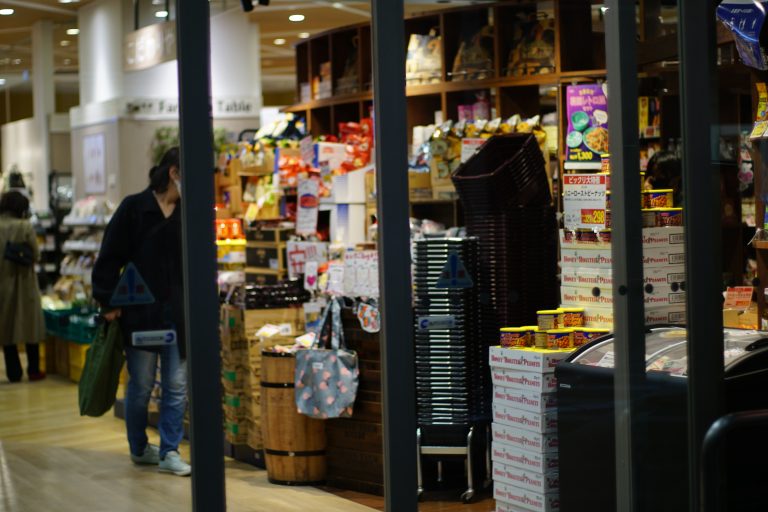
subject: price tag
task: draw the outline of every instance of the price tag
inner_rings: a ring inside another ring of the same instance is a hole
[[[301,159],[307,164],[312,165],[315,157],[314,152],[314,146],[313,141],[311,136],[308,136],[302,139],[301,139],[299,144]]]
[[[725,308],[738,309],[748,309],[751,305],[753,293],[753,287],[747,287],[728,287],[726,293],[726,297],[724,305]]]
[[[607,175],[593,174],[568,174],[563,177],[563,190],[564,222],[565,228],[571,230],[581,228],[596,229],[604,229],[606,220],[606,209]]]
[[[463,138],[461,146],[461,162],[464,163],[472,157],[475,153],[486,141],[486,139],[478,138]]]

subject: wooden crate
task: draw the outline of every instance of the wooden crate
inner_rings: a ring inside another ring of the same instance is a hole
[[[247,242],[246,251],[246,263],[248,268],[263,271],[276,271],[287,272],[287,244],[283,242]]]
[[[282,324],[289,324],[294,328],[294,332],[299,333],[303,332],[304,326],[304,313],[303,308],[299,307],[293,308],[257,309],[245,311],[245,329],[246,333],[249,338],[253,337],[260,328],[267,324],[281,325]]]

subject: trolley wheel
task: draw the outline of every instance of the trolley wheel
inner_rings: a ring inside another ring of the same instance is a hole
[[[461,500],[465,503],[469,503],[473,500],[475,493],[474,489],[469,489],[461,495]]]

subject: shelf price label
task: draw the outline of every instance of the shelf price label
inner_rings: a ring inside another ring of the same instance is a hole
[[[564,228],[570,230],[582,228],[595,229],[605,228],[606,218],[607,175],[597,174],[568,174],[563,177],[563,194]]]
[[[587,225],[605,225],[605,210],[583,209],[581,212],[581,223]]]

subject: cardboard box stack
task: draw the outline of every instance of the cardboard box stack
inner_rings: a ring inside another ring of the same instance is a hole
[[[562,307],[580,307],[585,309],[586,326],[611,329],[613,325],[613,286],[612,269],[613,259],[610,242],[597,236],[591,240],[580,240],[577,232],[560,231],[562,276],[561,297]],[[683,227],[678,226],[643,228],[642,240],[646,323],[650,325],[664,323],[685,323],[685,252]]]
[[[253,385],[248,367],[248,344],[245,335],[244,311],[236,306],[225,305],[221,306],[221,337],[223,400],[225,438],[227,442],[236,445],[246,444],[248,437],[248,424],[247,411],[245,405],[252,390]]]
[[[522,348],[490,347],[490,363],[493,386],[492,467],[497,512],[516,511],[545,512],[559,510],[559,494],[556,380],[553,373],[556,365],[570,355],[572,351]]]

